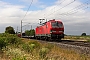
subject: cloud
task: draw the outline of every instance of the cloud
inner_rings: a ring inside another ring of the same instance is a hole
[[[24,8],[24,6],[20,6],[16,5],[17,6],[11,5],[11,4],[0,1],[0,7],[1,5],[0,10],[0,18],[1,20],[0,21],[3,20],[2,23],[5,22],[3,23],[7,22],[11,22],[13,17],[15,18],[13,20],[16,18],[14,17],[18,18],[23,16],[25,12],[24,10],[23,12],[22,8]]]

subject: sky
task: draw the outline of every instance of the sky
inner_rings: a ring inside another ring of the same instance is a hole
[[[1,33],[5,32],[5,28],[9,26],[12,26],[13,27],[15,31],[19,31],[20,33],[21,27],[21,19],[22,21],[23,28],[23,33],[25,30],[29,30],[31,29],[31,25],[34,30],[39,24],[39,19],[47,19],[48,21],[52,19],[61,20],[63,22],[65,31],[65,34],[70,35],[81,35],[83,33],[87,33],[85,34],[90,35],[90,17],[89,19],[90,13],[90,0],[0,0],[0,33]],[[43,22],[45,22],[44,20]]]

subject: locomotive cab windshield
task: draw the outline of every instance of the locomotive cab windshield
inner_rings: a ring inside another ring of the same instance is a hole
[[[55,28],[60,28],[64,25],[63,24],[57,21],[55,22],[51,22],[52,27]]]

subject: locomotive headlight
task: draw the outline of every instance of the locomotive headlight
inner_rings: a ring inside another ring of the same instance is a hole
[[[52,30],[49,32],[52,33]]]
[[[53,31],[51,32],[55,32],[57,31]]]
[[[51,30],[50,33],[55,32],[57,32],[55,30]]]
[[[62,32],[64,31],[60,31],[58,32]]]
[[[58,31],[63,33],[65,32],[63,31]]]

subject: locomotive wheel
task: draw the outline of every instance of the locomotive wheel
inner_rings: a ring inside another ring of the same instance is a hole
[[[49,36],[48,39],[48,41],[51,41],[52,40]]]
[[[45,37],[45,40],[48,41],[48,37]]]
[[[38,40],[38,37],[35,38]]]

